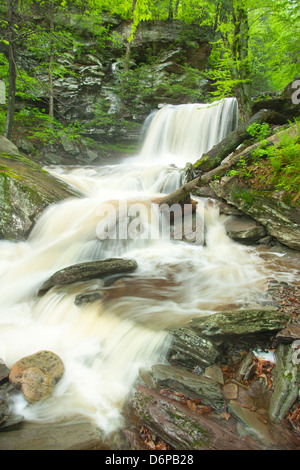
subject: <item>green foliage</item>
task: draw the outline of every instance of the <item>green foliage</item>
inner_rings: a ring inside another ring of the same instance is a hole
[[[253,152],[254,164],[248,169],[252,171],[252,177],[262,186],[267,184],[268,188],[277,191],[283,191],[291,202],[296,202],[300,196],[300,121],[296,121],[294,125],[286,132],[278,136],[279,142],[275,145],[267,145],[266,141],[263,141],[259,148]]]
[[[27,136],[30,140],[37,143],[37,144],[41,142],[49,144],[57,144],[66,138],[69,140],[76,141],[80,139],[80,132],[79,134],[80,126],[78,122],[68,126],[63,126],[60,122],[55,119],[51,119],[44,109],[41,111],[36,108],[26,108],[16,113],[15,120],[18,125],[22,127],[26,127],[28,129]]]
[[[260,124],[258,123],[254,123],[247,128],[247,132],[252,136],[250,137],[254,137],[257,142],[261,141],[265,139],[270,135],[271,131],[270,127],[268,123],[264,123]]]

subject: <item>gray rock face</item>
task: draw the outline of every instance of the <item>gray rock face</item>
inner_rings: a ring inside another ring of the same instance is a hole
[[[3,137],[0,137],[0,146],[3,150],[0,156],[0,238],[15,240],[24,240],[37,219],[47,206],[53,203],[72,197],[79,197],[80,194],[68,186],[51,175],[39,165],[19,154],[18,150],[13,144]]]
[[[99,279],[107,276],[125,273],[129,273],[135,271],[138,267],[136,262],[133,260],[129,260],[117,258],[112,258],[110,259],[81,263],[67,267],[53,274],[42,286],[39,291],[39,294],[42,295],[53,287],[58,286],[66,285],[78,282],[82,282],[97,278]]]
[[[228,178],[226,177],[218,181],[212,182],[210,186],[218,197],[235,206],[240,210],[252,218],[264,227],[268,235],[272,236],[284,245],[295,250],[300,250],[300,211],[297,207],[289,206],[279,199],[278,194],[267,193],[255,194],[235,177]]]

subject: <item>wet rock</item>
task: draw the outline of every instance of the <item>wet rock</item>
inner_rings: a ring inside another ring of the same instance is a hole
[[[150,374],[155,388],[158,389],[165,387],[170,388],[170,389],[183,394],[187,397],[192,399],[199,398],[203,404],[208,405],[218,410],[224,410],[224,402],[221,390],[219,384],[210,378],[206,377],[200,377],[182,368],[161,364],[157,364],[152,367]]]
[[[270,400],[269,413],[271,420],[276,422],[284,419],[298,397],[300,382],[300,366],[299,362],[294,360],[294,350],[291,344],[280,344],[276,350],[276,361],[273,373],[273,392]]]
[[[267,233],[265,228],[259,224],[253,219],[249,217],[245,216],[241,216],[237,217],[231,217],[226,220],[225,224],[227,235],[234,240],[240,243],[249,244],[255,244],[259,240],[264,237],[265,237]]]
[[[227,336],[240,337],[244,335],[249,335],[263,333],[275,333],[283,328],[288,319],[288,315],[271,307],[261,307],[260,309],[231,311],[219,313],[213,315],[192,319],[189,324],[190,328],[207,337],[214,338],[223,338]]]
[[[7,420],[10,412],[8,400],[8,395],[6,391],[1,389],[0,390],[0,427],[2,427],[2,426]]]
[[[3,380],[8,379],[9,374],[9,370],[7,366],[4,361],[0,358],[0,384]]]
[[[12,367],[9,376],[10,382],[17,388],[21,388],[22,391],[25,398],[30,404],[40,400],[48,395],[52,393],[55,385],[62,376],[64,372],[64,365],[60,358],[57,355],[50,351],[40,351],[32,355],[23,358],[16,362]]]
[[[300,233],[299,229],[300,217],[300,209],[295,206],[287,205],[279,196],[278,191],[262,191],[258,194],[235,176],[231,177],[225,177],[211,183],[210,186],[217,196],[225,200],[226,202],[235,206],[245,214],[251,217],[258,223],[265,227],[267,235],[271,236],[284,245],[295,250],[300,250]]]
[[[208,367],[205,369],[204,376],[210,378],[216,382],[222,385],[224,384],[224,379],[222,370],[220,366],[215,364],[215,365]]]
[[[28,234],[39,216],[45,209],[49,205],[71,197],[80,197],[79,192],[74,190],[66,184],[51,175],[39,165],[21,155],[13,144],[8,144],[0,135],[0,148],[4,147],[6,151],[0,152],[0,238],[15,240],[23,240]]]
[[[246,355],[240,362],[237,367],[235,375],[236,380],[240,381],[243,380],[247,380],[251,378],[256,369],[256,365],[253,363],[254,359],[254,355],[251,351],[246,354]]]
[[[249,409],[240,405],[235,402],[229,402],[228,408],[231,414],[241,422],[246,429],[248,433],[261,442],[268,448],[273,447],[275,443],[272,437],[270,430],[266,424],[262,420],[256,412]]]
[[[93,292],[81,294],[76,295],[74,301],[75,305],[79,306],[94,302],[101,299],[106,295],[106,291],[95,291],[97,292]]]
[[[90,422],[78,422],[73,424],[72,423],[52,424],[27,423],[19,429],[13,430],[1,434],[0,441],[0,450],[104,450],[105,446],[103,443],[102,437],[97,429]]]
[[[87,281],[93,279],[98,279],[113,275],[133,272],[138,268],[137,263],[133,260],[129,260],[118,258],[113,258],[104,260],[82,263],[67,267],[53,274],[42,286],[39,291],[39,295],[42,295],[53,287]]]
[[[182,403],[164,396],[146,387],[139,385],[135,390],[132,398],[130,402],[131,409],[136,418],[146,425],[154,434],[158,435],[167,443],[177,450],[249,450],[259,449],[260,445],[250,440],[246,437],[238,436],[229,429],[225,420],[215,419],[211,416],[202,415],[201,413],[195,413]]]
[[[172,344],[169,352],[168,359],[170,362],[192,369],[199,367],[207,367],[215,363],[220,354],[220,352],[217,345],[207,338],[202,337],[198,332],[186,327],[182,327],[171,330],[170,332],[172,336]]]
[[[276,339],[280,342],[285,343],[289,343],[300,340],[300,324],[288,324],[286,328],[282,330],[276,335]]]
[[[236,399],[238,396],[238,388],[236,384],[232,383],[228,383],[222,387],[222,391],[223,395],[226,400]]]

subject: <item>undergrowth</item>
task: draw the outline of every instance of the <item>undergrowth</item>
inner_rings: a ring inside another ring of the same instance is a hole
[[[256,125],[252,135],[257,138],[261,142],[259,146],[252,154],[252,162],[249,166],[242,158],[236,168],[228,173],[229,176],[236,175],[243,180],[255,190],[260,191],[270,191],[281,192],[282,197],[287,203],[300,204],[300,118],[284,132],[278,133],[278,142],[274,145],[270,145],[266,138],[269,133],[268,125]]]

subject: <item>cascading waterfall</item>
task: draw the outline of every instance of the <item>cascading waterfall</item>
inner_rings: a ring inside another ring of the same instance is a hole
[[[14,409],[28,420],[47,422],[89,417],[107,433],[122,425],[122,407],[141,367],[148,367],[157,361],[164,362],[169,344],[168,328],[182,324],[192,317],[206,313],[213,313],[231,304],[242,305],[250,301],[253,290],[259,289],[265,278],[265,269],[260,258],[253,250],[234,243],[227,237],[223,221],[217,208],[199,200],[199,208],[206,227],[206,246],[176,240],[146,237],[119,238],[102,240],[97,229],[105,216],[106,206],[118,208],[121,202],[131,207],[139,202],[145,209],[141,216],[141,223],[148,227],[156,224],[158,220],[149,218],[151,211],[151,199],[173,191],[180,186],[182,168],[163,166],[164,153],[180,156],[181,162],[189,161],[192,153],[197,157],[232,129],[235,105],[233,100],[226,101],[211,107],[201,107],[204,114],[200,120],[196,117],[199,105],[187,106],[188,116],[183,117],[183,108],[174,109],[169,107],[158,112],[149,129],[141,155],[117,165],[109,165],[91,168],[49,167],[52,174],[81,190],[86,196],[79,199],[71,199],[49,207],[40,217],[27,241],[17,243],[2,241],[0,245],[0,355],[10,367],[16,360],[43,349],[51,350],[62,358],[66,371],[50,398],[29,406],[18,392],[14,399]],[[98,280],[76,284],[64,289],[53,289],[40,298],[36,295],[43,282],[58,269],[80,262],[102,259],[115,256],[136,259],[138,270],[109,286]],[[108,298],[78,307],[74,301],[76,294],[100,288],[106,289]],[[184,131],[189,141],[191,135],[196,135],[193,153],[184,142]],[[183,131],[180,135],[171,130],[171,121],[179,123]],[[125,215],[117,224],[129,222]],[[161,126],[159,113],[167,123]]]
[[[236,128],[238,124],[238,107],[236,98],[227,98],[207,105],[198,103],[190,104],[183,104],[178,106],[168,105],[163,106],[159,111],[154,113],[151,120],[146,126],[144,143],[140,155],[143,161],[152,161],[167,163],[176,163],[183,166],[188,161],[193,163]]]

